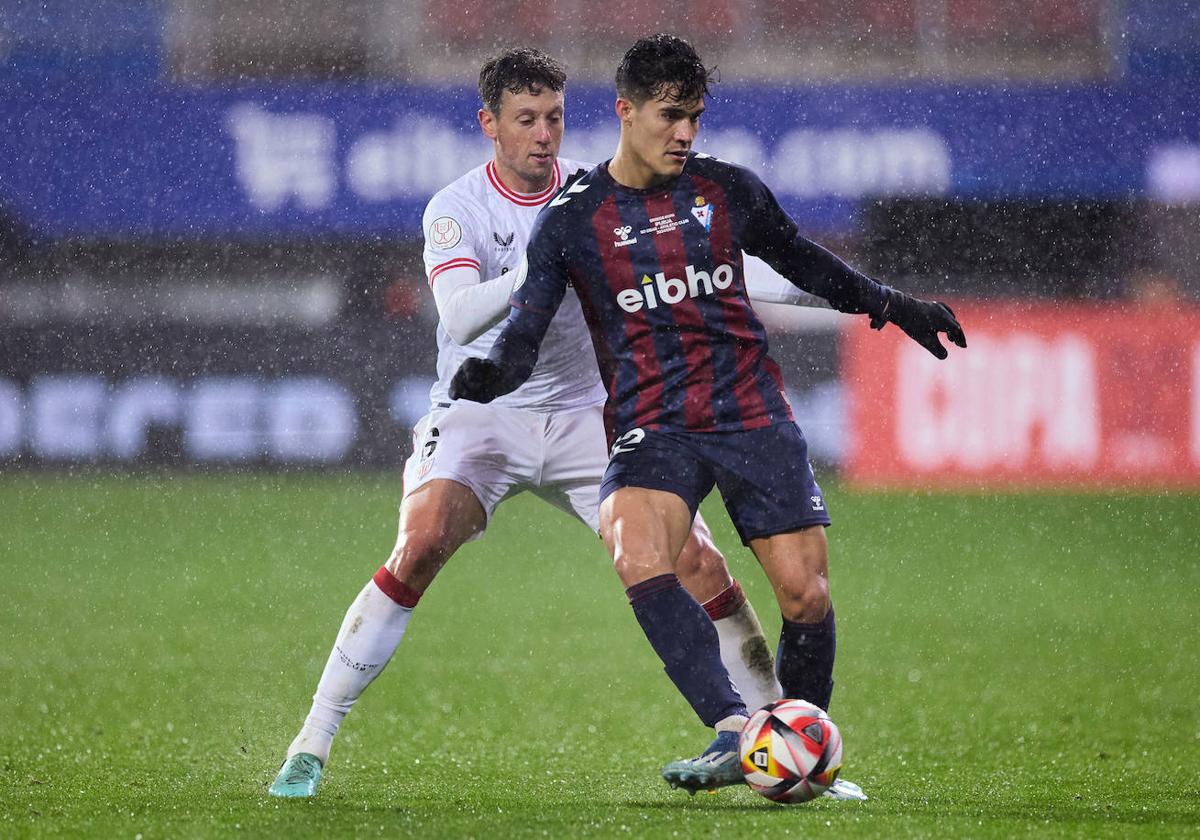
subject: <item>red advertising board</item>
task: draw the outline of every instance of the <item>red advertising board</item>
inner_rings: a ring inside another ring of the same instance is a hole
[[[1047,301],[1032,303],[962,301],[952,303],[968,337],[968,349],[951,348],[950,359],[940,362],[891,324],[880,334],[855,318],[844,334],[843,370],[849,401],[851,431],[844,475],[857,486],[940,485],[955,487],[982,486],[1200,487],[1200,307],[1082,304]]]

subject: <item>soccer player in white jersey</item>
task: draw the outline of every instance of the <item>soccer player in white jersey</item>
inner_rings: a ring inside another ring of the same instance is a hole
[[[310,711],[269,791],[276,797],[314,796],[335,734],[353,704],[394,655],[415,606],[442,566],[462,544],[481,535],[499,502],[527,489],[598,531],[599,485],[609,461],[602,412],[606,396],[579,303],[570,293],[548,329],[540,362],[525,385],[488,405],[449,399],[449,380],[465,358],[487,354],[509,309],[508,298],[523,269],[524,249],[537,214],[573,170],[592,167],[557,158],[563,132],[565,72],[557,62],[534,49],[505,51],[481,69],[479,123],[494,145],[494,159],[464,175],[432,197],[424,216],[426,271],[439,310],[437,380],[431,392],[432,409],[414,429],[414,451],[405,465],[398,540],[389,558],[350,605],[320,679]],[[771,654],[757,618],[699,516],[677,564],[681,581],[709,614],[720,637],[722,662],[752,708],[780,697]],[[777,288],[763,288],[762,300],[799,302]]]

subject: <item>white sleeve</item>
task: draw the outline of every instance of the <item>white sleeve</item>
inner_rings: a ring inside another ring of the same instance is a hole
[[[477,247],[474,215],[453,192],[443,190],[432,198],[426,208],[423,219],[424,243],[423,256],[428,283],[433,291],[440,319],[446,332],[456,343],[466,344],[487,328],[480,329],[476,316],[487,317],[495,309],[505,283],[481,282],[481,262]],[[476,305],[483,311],[477,313]]]
[[[830,304],[822,298],[804,291],[790,282],[759,258],[748,254],[744,254],[744,279],[748,296],[755,301],[816,308],[830,308]]]
[[[442,326],[453,341],[460,345],[469,344],[493,326],[503,320],[510,310],[509,300],[513,288],[524,275],[527,267],[524,258],[515,272],[482,282],[477,268],[469,266],[451,267],[438,272],[431,284]]]

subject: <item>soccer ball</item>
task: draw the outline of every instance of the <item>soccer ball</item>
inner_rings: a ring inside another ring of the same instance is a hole
[[[741,731],[739,749],[742,769],[749,787],[772,801],[786,804],[804,802],[819,796],[834,783],[841,768],[842,758],[842,738],[837,727],[824,710],[806,701],[783,699],[767,705],[753,714]]]

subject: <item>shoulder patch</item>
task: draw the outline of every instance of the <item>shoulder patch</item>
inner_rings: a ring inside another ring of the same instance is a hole
[[[556,207],[566,203],[575,195],[584,191],[591,185],[587,183],[583,183],[583,180],[588,173],[584,169],[579,169],[569,177],[562,188],[549,204],[550,207]]]
[[[462,239],[463,234],[461,226],[457,220],[449,216],[443,216],[434,220],[430,225],[425,237],[432,248],[447,250],[457,245]]]

